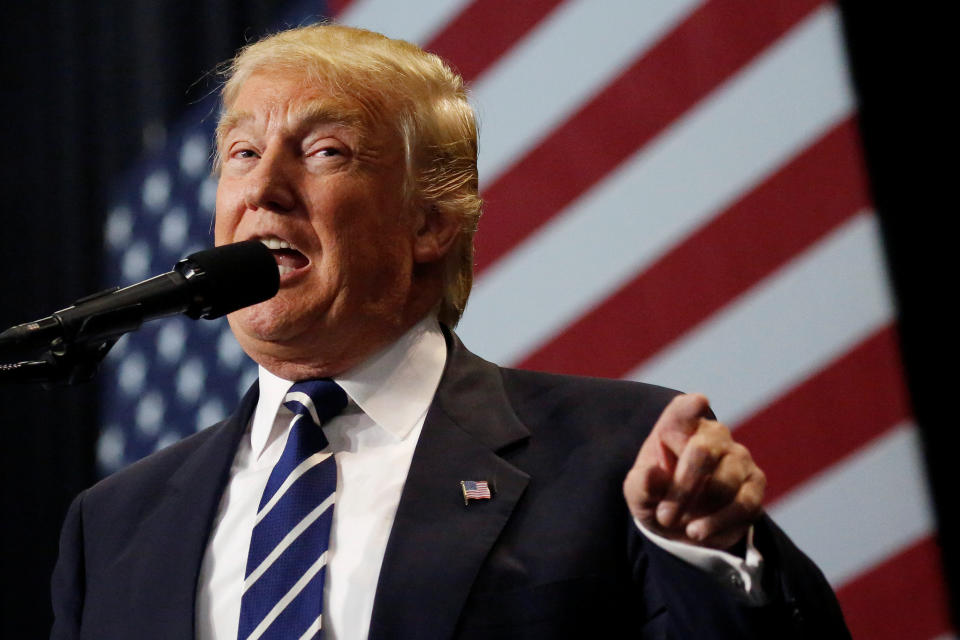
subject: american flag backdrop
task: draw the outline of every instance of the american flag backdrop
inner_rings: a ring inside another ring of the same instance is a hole
[[[477,241],[477,282],[458,332],[470,349],[500,364],[562,372],[628,378],[708,394],[714,408],[769,475],[768,511],[824,571],[837,592],[856,639],[952,638],[934,534],[934,520],[898,353],[896,319],[864,169],[838,8],[819,0],[342,0],[327,4],[337,20],[419,43],[450,61],[470,83],[481,125],[480,174],[485,211]],[[174,318],[149,324],[114,347],[104,372],[104,424],[97,454],[105,474],[224,417],[256,376],[256,368],[233,339],[225,322]],[[209,170],[215,103],[211,97],[166,133],[165,147],[132,169],[118,188],[105,230],[109,284],[132,283],[169,269],[182,256],[210,245],[216,181]]]

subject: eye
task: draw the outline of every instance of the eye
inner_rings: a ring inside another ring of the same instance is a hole
[[[333,158],[340,158],[350,155],[350,148],[339,138],[326,132],[322,132],[315,135],[308,136],[304,141],[303,150],[305,157],[318,159]]]
[[[344,150],[339,144],[325,143],[317,145],[310,150],[307,155],[312,157],[327,158],[343,156],[346,154]]]
[[[255,158],[259,157],[257,153],[253,150],[248,148],[238,148],[231,153],[231,157],[239,159],[246,159]]]

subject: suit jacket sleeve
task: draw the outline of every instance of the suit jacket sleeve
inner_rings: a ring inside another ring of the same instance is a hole
[[[651,625],[647,633],[650,638],[678,637],[683,638],[776,638],[785,640],[813,638],[829,640],[850,638],[838,604],[830,586],[819,570],[768,517],[764,516],[755,528],[755,544],[764,557],[763,588],[769,599],[765,605],[750,604],[743,595],[740,588],[724,583],[723,578],[703,571],[675,557],[653,544],[647,543],[645,553],[649,560],[644,574],[636,577],[649,585],[645,589],[655,589],[664,600],[664,619]]]
[[[58,558],[51,582],[51,592],[54,615],[54,623],[51,634],[51,640],[67,640],[80,637],[80,625],[84,594],[83,539],[81,516],[81,506],[84,494],[80,493],[73,501],[67,513],[61,534]]]

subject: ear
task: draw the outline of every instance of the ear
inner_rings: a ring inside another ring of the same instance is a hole
[[[459,222],[452,216],[444,215],[435,205],[427,203],[418,208],[417,223],[414,239],[414,260],[418,263],[430,263],[442,260],[450,250],[459,234]]]

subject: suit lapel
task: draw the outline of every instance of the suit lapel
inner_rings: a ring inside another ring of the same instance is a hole
[[[144,519],[139,529],[143,537],[130,548],[161,549],[161,553],[140,554],[131,576],[131,582],[142,595],[142,600],[156,603],[146,615],[156,617],[151,623],[144,624],[142,628],[163,629],[156,637],[190,638],[194,635],[195,593],[200,567],[214,518],[227,480],[234,455],[258,396],[258,389],[255,383],[244,397],[236,412],[220,425],[209,427],[215,432],[193,452],[169,479],[166,490],[154,510]]]
[[[448,360],[444,375],[429,411],[409,471],[383,561],[371,621],[369,638],[450,638],[480,566],[511,515],[530,478],[497,455],[498,451],[529,436],[528,431],[518,420],[506,398],[498,367],[469,353],[455,336],[448,335]],[[460,484],[461,480],[487,480],[494,489],[493,499],[474,501],[465,506]]]

